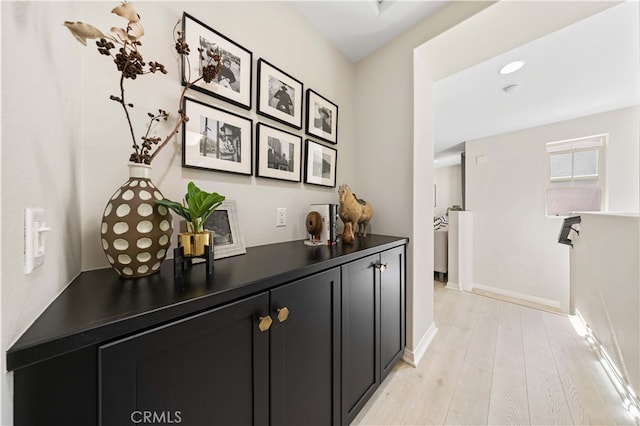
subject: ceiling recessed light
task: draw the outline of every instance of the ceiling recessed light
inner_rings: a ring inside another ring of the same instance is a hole
[[[517,71],[524,66],[524,61],[514,61],[510,63],[509,63],[504,66],[499,70],[500,74],[506,75]]]

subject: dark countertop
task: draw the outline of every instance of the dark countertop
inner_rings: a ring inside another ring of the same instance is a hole
[[[9,371],[79,349],[129,335],[158,325],[230,302],[345,263],[381,251],[406,244],[408,238],[376,235],[370,235],[364,238],[355,238],[353,245],[319,246],[307,246],[300,240],[247,248],[247,254],[214,261],[214,275],[207,283],[204,263],[194,265],[186,271],[182,285],[175,284],[173,277],[173,260],[165,260],[159,273],[138,279],[121,279],[112,268],[83,272],[55,299],[32,325],[7,352],[7,367]]]

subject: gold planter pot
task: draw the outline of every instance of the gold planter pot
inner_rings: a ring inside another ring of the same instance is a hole
[[[183,248],[183,255],[187,257],[203,256],[205,252],[205,246],[209,246],[213,250],[213,231],[209,231],[205,230],[205,231],[197,233],[183,232],[178,234],[178,245]]]

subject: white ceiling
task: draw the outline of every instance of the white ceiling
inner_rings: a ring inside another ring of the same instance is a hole
[[[304,18],[352,61],[357,62],[438,10],[451,1],[429,1],[385,0],[378,6],[378,0],[337,1],[333,0],[315,1],[307,1],[293,0],[289,2]]]
[[[465,141],[640,104],[640,55],[639,2],[633,1],[614,6],[588,18],[436,82],[434,86],[435,98],[435,147],[436,157],[445,150],[462,151],[460,144]],[[515,60],[524,60],[526,66],[511,75],[500,75],[498,71],[504,65]],[[511,84],[519,84],[518,90],[506,94],[501,88]]]
[[[610,8],[598,14],[441,80],[435,83],[435,156],[441,159],[438,166],[450,164],[451,158],[458,159],[465,141],[624,107],[640,104],[640,39],[638,1],[630,1]],[[292,6],[334,45],[356,63],[451,1],[386,1],[386,10],[377,14],[377,0],[354,1],[291,1]],[[516,58],[527,62],[521,70],[508,76],[498,74],[499,67]],[[502,91],[504,85],[519,84],[519,89],[509,95]]]

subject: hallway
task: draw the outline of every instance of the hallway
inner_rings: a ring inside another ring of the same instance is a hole
[[[534,425],[635,424],[586,341],[576,333],[568,317],[470,293],[446,289],[442,283],[434,282],[435,318],[438,332],[417,369],[400,361],[354,421],[353,425],[501,425],[505,424]]]

